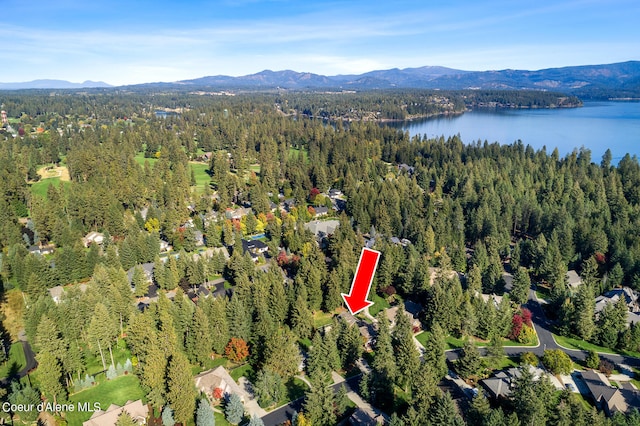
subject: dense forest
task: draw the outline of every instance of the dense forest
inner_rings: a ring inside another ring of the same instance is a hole
[[[344,311],[340,293],[348,293],[361,248],[368,241],[383,254],[373,283],[376,295],[391,304],[410,299],[421,307],[419,318],[428,338],[423,357],[414,346],[412,326],[400,308],[392,326],[383,312],[375,320],[376,336],[365,358],[372,369],[360,381],[360,395],[391,416],[392,425],[437,424],[503,425],[525,424],[638,424],[638,412],[607,418],[569,392],[556,392],[547,381],[522,374],[508,400],[490,403],[480,393],[460,415],[449,394],[436,386],[447,373],[445,338],[463,339],[461,358],[450,366],[471,383],[487,376],[506,358],[502,346],[508,340],[530,345],[536,339],[525,304],[532,282],[548,292],[549,310],[558,333],[616,349],[640,352],[640,327],[627,327],[619,310],[611,308],[596,316],[594,297],[622,284],[640,291],[640,163],[629,155],[613,166],[610,151],[597,160],[584,148],[564,157],[517,142],[504,146],[482,142],[464,144],[458,137],[420,138],[363,119],[372,110],[389,119],[462,110],[471,102],[551,106],[558,94],[493,92],[326,94],[273,93],[205,96],[182,93],[130,93],[98,91],[85,93],[8,93],[1,98],[10,120],[0,135],[0,277],[5,301],[20,293],[22,324],[40,362],[32,383],[12,379],[0,392],[11,401],[40,400],[69,401],[82,390],[124,374],[137,376],[139,391],[154,409],[182,423],[193,420],[199,398],[190,373],[211,368],[212,356],[237,367],[245,364],[262,408],[279,406],[294,385],[304,350],[305,376],[311,384],[300,417],[316,425],[333,425],[349,413],[343,394],[326,391],[333,371],[354,372],[365,348],[357,327],[331,317]],[[305,226],[322,206],[332,207],[329,189],[340,189],[347,204],[327,213],[340,223],[336,230],[321,242]],[[218,297],[186,297],[195,287],[222,277],[229,291]],[[259,234],[269,250],[255,262],[241,240]],[[139,309],[149,285],[140,264],[154,264],[152,280],[160,297]],[[576,293],[566,283],[567,270],[576,269],[585,282]],[[16,333],[5,324],[1,343],[6,350]],[[82,242],[92,230],[105,236],[101,244]],[[358,119],[347,124],[338,119],[330,124],[305,116]],[[487,342],[490,357],[480,357],[475,341]],[[61,300],[53,301],[49,289],[66,286]],[[505,293],[504,272],[515,277],[510,294]],[[45,176],[47,169],[67,172],[54,179]],[[498,304],[480,295],[505,294]],[[241,205],[250,211],[240,218],[231,216]],[[53,253],[36,253],[35,247],[55,246]],[[236,401],[222,404],[231,416]],[[169,256],[161,247],[164,242],[174,247]],[[175,112],[158,118],[155,110]],[[329,318],[321,327],[317,318]]]

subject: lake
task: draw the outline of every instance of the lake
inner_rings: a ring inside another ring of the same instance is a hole
[[[557,147],[561,157],[582,146],[592,151],[592,161],[599,163],[607,148],[611,149],[614,164],[627,153],[640,156],[640,102],[628,101],[610,101],[608,102],[585,102],[583,108],[519,110],[513,109],[479,109],[456,116],[439,117],[406,122],[387,123],[388,125],[406,130],[412,135],[427,135],[428,137],[451,136],[459,133],[464,143],[471,143],[479,140],[509,144],[520,139],[525,145],[529,144],[537,150],[545,146],[549,154]]]

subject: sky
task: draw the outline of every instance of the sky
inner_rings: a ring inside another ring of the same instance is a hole
[[[566,66],[611,63],[640,59],[640,3],[636,0],[517,1],[509,0],[414,0],[343,0],[193,0],[172,1],[162,0],[0,0],[0,82],[22,82],[37,79],[61,79],[76,82],[91,80],[117,85],[164,81],[169,82],[214,75],[241,76],[266,70],[290,70],[328,75],[355,74],[381,69],[431,66],[444,66],[463,70],[538,69]]]

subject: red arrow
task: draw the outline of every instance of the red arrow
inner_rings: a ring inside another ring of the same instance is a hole
[[[361,254],[349,294],[340,293],[349,309],[353,315],[374,304],[366,299],[368,295],[381,253],[367,248],[363,248]]]

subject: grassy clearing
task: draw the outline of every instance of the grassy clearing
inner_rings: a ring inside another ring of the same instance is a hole
[[[604,347],[600,346],[581,340],[553,334],[554,338],[559,345],[569,349],[590,351],[588,350],[594,350],[599,353],[604,353],[615,354],[633,357],[640,358],[640,353],[632,351],[622,351],[614,349]]]
[[[253,369],[250,364],[247,363],[247,364],[237,367],[231,370],[229,374],[233,379],[237,382],[240,377],[247,377],[252,376],[254,372]]]
[[[305,149],[299,149],[291,147],[289,149],[289,158],[292,159],[297,159],[301,154],[306,164],[309,160],[308,157],[308,151]]]
[[[61,181],[66,189],[71,183],[65,180],[64,183],[60,177],[54,177],[50,178],[44,179],[31,185],[31,193],[34,195],[39,196],[43,198],[47,198],[47,191],[50,184],[58,188],[61,186]]]
[[[16,342],[11,345],[9,353],[9,358],[4,364],[0,366],[0,378],[7,377],[10,371],[16,373],[23,369],[26,365],[26,359],[24,353],[23,347],[21,342]]]
[[[227,368],[229,363],[228,359],[223,357],[217,357],[214,359],[207,359],[205,362],[203,367],[199,365],[192,366],[191,370],[193,375],[196,375],[202,372],[217,368],[218,366],[222,366]]]
[[[508,357],[504,356],[498,363],[488,366],[490,369],[495,370],[500,370],[519,366],[519,357]]]
[[[251,164],[253,165],[249,165],[249,170],[259,175],[261,171],[261,165],[259,164]]]
[[[215,421],[215,425],[218,426],[230,426],[232,425],[228,422],[226,420],[223,414],[218,412],[214,412]]]
[[[69,399],[73,404],[82,403],[89,403],[90,407],[95,403],[99,403],[101,408],[104,410],[111,404],[123,405],[129,400],[134,400],[141,399],[145,402],[144,398],[145,394],[140,385],[138,378],[134,375],[128,375],[126,376],[121,376],[113,380],[104,382],[92,388],[84,390],[70,396]],[[90,418],[92,414],[91,412],[74,411],[66,413],[66,417],[69,425],[79,425]]]
[[[459,349],[463,347],[465,339],[461,338],[457,338],[450,335],[445,338],[446,346],[446,350]],[[523,344],[515,341],[509,340],[503,340],[503,347],[524,346],[533,347],[537,346],[538,342],[530,344]],[[426,347],[428,341],[429,335],[429,331],[423,331],[415,336],[418,341],[424,346]],[[474,338],[474,342],[477,347],[486,347],[488,343],[478,340]]]
[[[314,324],[315,328],[320,328],[332,323],[333,313],[327,313],[320,311],[319,311],[314,314]]]
[[[390,308],[390,305],[388,301],[376,293],[373,293],[373,295],[371,299],[374,303],[374,305],[370,306],[369,309],[369,313],[373,316],[375,317],[380,311]]]
[[[104,369],[100,355],[96,356],[91,352],[86,353],[87,365],[87,373],[96,377],[97,382],[102,381],[106,379],[103,373]],[[112,346],[113,357],[116,364],[124,365],[127,359],[131,359],[131,352],[126,347],[123,340],[120,340],[118,344]],[[111,363],[110,353],[108,348],[103,348],[104,358],[108,369]]]
[[[157,158],[145,158],[143,152],[139,152],[134,158],[137,163],[141,166],[144,166],[145,161],[149,161],[149,165],[153,166],[158,160]]]
[[[211,177],[207,172],[209,168],[207,164],[191,162],[190,167],[194,173],[196,184],[196,192],[200,193],[204,192],[205,187],[211,183]]]

